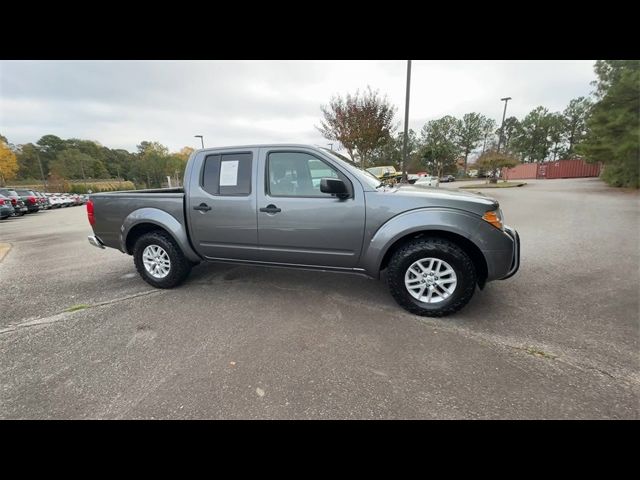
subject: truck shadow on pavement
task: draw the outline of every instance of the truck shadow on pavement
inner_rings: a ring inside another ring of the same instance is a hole
[[[251,266],[211,263],[202,263],[194,268],[182,287],[201,285],[215,286],[232,285],[234,293],[240,295],[255,295],[257,291],[263,294],[278,292],[280,298],[283,302],[302,303],[321,314],[325,306],[331,303],[345,304],[352,308],[368,309],[373,313],[383,313],[386,315],[404,315],[417,319],[422,318],[404,311],[395,301],[388,291],[384,271],[380,280],[372,279],[357,275],[328,272],[301,270],[273,267]],[[458,320],[468,320],[472,317],[478,295],[486,298],[488,291],[477,291],[471,301],[462,311],[447,317],[447,321]]]

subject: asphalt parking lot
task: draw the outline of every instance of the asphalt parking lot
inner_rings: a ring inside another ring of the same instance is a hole
[[[522,241],[522,265],[516,277],[489,284],[459,314],[443,319],[417,318],[398,307],[382,282],[354,276],[253,267],[206,264],[196,267],[185,284],[175,290],[155,290],[138,278],[131,258],[114,250],[100,250],[89,245],[85,237],[91,233],[84,206],[44,212],[0,222],[0,243],[12,244],[0,267],[0,418],[83,418],[368,419],[389,418],[451,419],[458,418],[639,419],[640,206],[638,194],[609,189],[598,179],[530,181],[526,187],[484,191],[500,200],[507,222],[519,231]]]

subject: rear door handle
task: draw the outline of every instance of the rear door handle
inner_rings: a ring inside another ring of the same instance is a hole
[[[194,210],[203,211],[208,211],[212,209],[213,208],[209,206],[205,203],[201,203],[200,205],[196,206],[193,207]]]
[[[281,212],[281,209],[272,204],[271,204],[266,207],[260,208],[260,212],[264,212],[272,214],[276,213]]]

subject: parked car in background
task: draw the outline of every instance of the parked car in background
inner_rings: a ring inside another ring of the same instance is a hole
[[[70,206],[72,202],[70,200],[66,195],[62,193],[59,193],[55,194],[59,202],[59,208],[64,208]]]
[[[10,199],[4,195],[0,194],[0,221],[13,215],[14,209]]]
[[[0,188],[0,194],[1,194],[10,199],[11,203],[14,208],[14,216],[21,216],[27,213],[28,209],[20,195],[13,189],[7,188]]]
[[[455,176],[451,175],[444,175],[440,180],[440,181],[445,183],[448,182],[454,182],[455,180]]]
[[[380,166],[378,167],[372,167],[365,170],[377,177],[381,181],[385,183],[389,183],[394,184],[398,182],[402,179],[402,172],[397,172],[394,166]]]
[[[64,204],[64,206],[67,207],[75,205],[75,202],[71,195],[67,193],[62,194],[62,196]]]
[[[39,191],[33,190],[32,190],[36,198],[36,201],[41,210],[45,210],[45,206],[42,198]]]
[[[43,193],[41,193],[41,195],[43,199],[43,203],[46,209],[51,209],[51,204],[48,197]]]
[[[60,207],[61,203],[59,199],[56,194],[50,193],[46,193],[47,198],[51,208],[55,209]]]
[[[50,203],[48,202],[48,198],[42,192],[38,191],[34,191],[35,195],[37,196],[40,207],[42,210],[50,209]]]
[[[20,196],[23,200],[28,210],[27,214],[28,213],[37,213],[40,209],[40,205],[37,197],[33,191],[26,189],[16,188],[15,190]]]
[[[416,174],[407,174],[407,179],[408,183],[413,184],[417,181],[416,180],[420,178],[420,176]]]
[[[414,183],[414,185],[424,187],[438,187],[439,185],[439,181],[437,177],[432,177],[434,176],[426,175],[428,176],[423,176],[418,178]]]

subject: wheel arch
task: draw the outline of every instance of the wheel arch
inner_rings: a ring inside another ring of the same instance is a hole
[[[123,223],[121,231],[121,240],[122,251],[128,254],[132,254],[134,245],[138,238],[147,233],[156,230],[160,230],[165,232],[170,235],[187,258],[193,262],[200,262],[200,258],[190,245],[185,227],[178,220],[168,213],[159,209],[147,208],[143,208],[133,212],[127,217]]]
[[[166,233],[171,236],[175,241],[175,237],[165,228],[157,224],[149,222],[142,222],[133,226],[128,232],[125,242],[125,249],[127,254],[133,254],[133,249],[137,240],[144,235],[153,231],[161,231]]]
[[[467,253],[473,262],[478,278],[478,284],[481,289],[484,288],[488,275],[488,268],[486,260],[482,252],[478,246],[470,240],[462,235],[451,231],[434,229],[426,229],[409,233],[399,238],[388,247],[382,258],[379,269],[380,271],[386,269],[394,252],[406,244],[418,238],[438,238],[447,240],[457,245]]]

